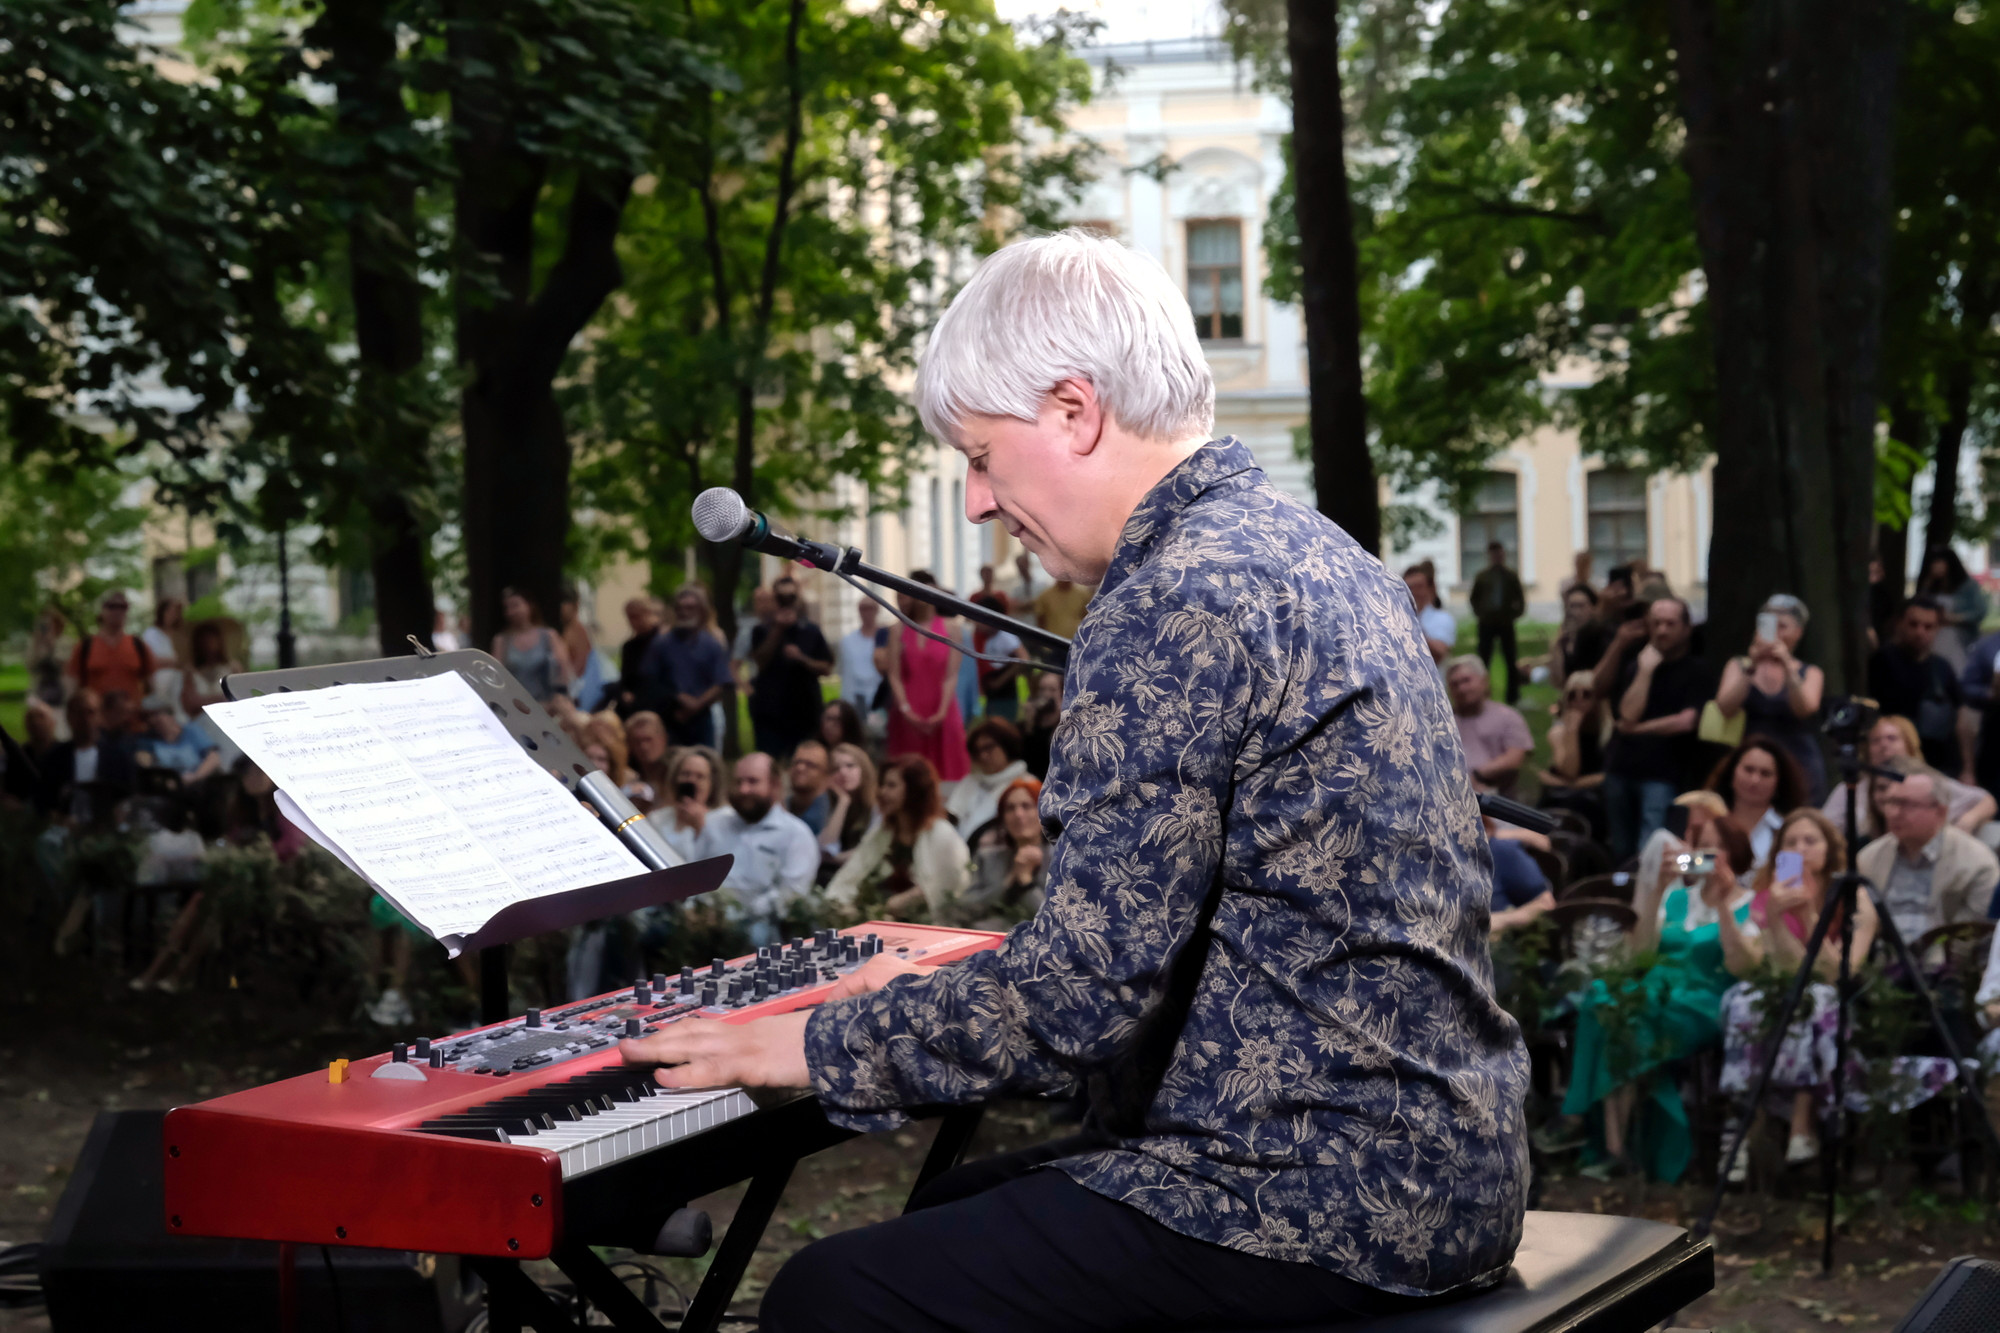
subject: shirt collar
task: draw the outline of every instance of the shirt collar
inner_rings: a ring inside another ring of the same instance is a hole
[[[1920,850],[1918,856],[1913,860],[1904,856],[1899,843],[1897,847],[1897,858],[1907,865],[1934,866],[1939,859],[1946,836],[1946,828],[1940,828],[1939,832]]]
[[[1143,562],[1163,532],[1206,492],[1233,476],[1259,470],[1250,450],[1233,436],[1225,436],[1208,442],[1169,472],[1145,496],[1127,520],[1098,591],[1100,595],[1117,585]]]

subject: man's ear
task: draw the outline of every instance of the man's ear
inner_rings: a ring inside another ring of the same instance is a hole
[[[1094,386],[1090,381],[1078,378],[1066,378],[1058,382],[1049,392],[1049,407],[1057,416],[1060,427],[1066,436],[1069,449],[1075,456],[1086,456],[1094,452],[1100,442],[1105,424],[1105,417]]]

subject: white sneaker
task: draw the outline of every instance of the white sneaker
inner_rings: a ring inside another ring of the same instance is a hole
[[[391,988],[386,990],[378,1000],[366,1009],[367,1016],[378,1025],[392,1027],[408,1025],[414,1020],[414,1013],[398,989]]]
[[[1812,1162],[1820,1156],[1820,1144],[1816,1137],[1810,1135],[1792,1134],[1789,1139],[1785,1158],[1787,1166],[1794,1166]]]
[[[1729,1184],[1735,1185],[1746,1183],[1748,1174],[1749,1145],[1746,1134],[1737,1145],[1737,1151],[1726,1173],[1726,1179]],[[1732,1121],[1724,1127],[1722,1139],[1724,1150],[1743,1131],[1740,1123]]]

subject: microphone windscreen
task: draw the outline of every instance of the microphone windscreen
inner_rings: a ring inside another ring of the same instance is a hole
[[[709,542],[724,543],[739,540],[750,528],[753,517],[739,494],[727,487],[716,487],[703,491],[692,504],[692,521],[699,534]]]

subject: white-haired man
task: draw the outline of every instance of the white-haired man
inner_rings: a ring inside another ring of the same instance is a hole
[[[936,970],[876,959],[820,1010],[740,1025],[684,1022],[627,1047],[628,1059],[663,1061],[663,1083],[811,1085],[835,1121],[872,1130],[902,1123],[907,1109],[1085,1086],[1091,1106],[1085,1134],[946,1173],[900,1219],[828,1237],[794,1256],[766,1294],[761,1319],[770,1329],[1277,1328],[1371,1316],[1498,1280],[1519,1241],[1527,1179],[1522,1103],[1528,1065],[1516,1025],[1494,1002],[1486,944],[1491,868],[1450,711],[1403,586],[1321,515],[1275,490],[1235,439],[1210,440],[1214,392],[1186,301],[1159,266],[1111,241],[1069,232],[1011,245],[985,263],[936,326],[915,387],[925,425],[968,457],[967,517],[1002,523],[1056,577],[1100,586],[1075,639],[1041,814],[1061,831],[1048,852],[1047,904],[997,950]]]

